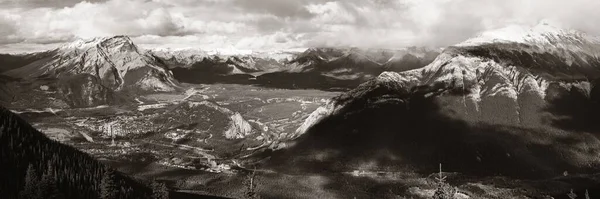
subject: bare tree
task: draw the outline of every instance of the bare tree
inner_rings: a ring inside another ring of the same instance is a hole
[[[246,189],[244,193],[244,197],[247,199],[258,199],[261,197],[257,194],[256,189],[256,174],[255,170],[251,170],[253,171],[249,174],[248,174],[244,183]]]

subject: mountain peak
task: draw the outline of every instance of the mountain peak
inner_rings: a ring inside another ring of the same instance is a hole
[[[458,46],[473,46],[492,43],[516,43],[536,45],[555,45],[559,43],[573,43],[590,42],[594,43],[598,42],[598,39],[576,30],[563,28],[556,24],[548,21],[543,21],[534,26],[528,26],[512,25],[502,28],[494,30],[482,32],[481,34],[476,37],[467,40],[457,45]]]
[[[63,45],[60,49],[66,50],[87,49],[92,47],[96,47],[113,48],[117,47],[121,49],[136,50],[137,48],[133,42],[128,36],[122,35],[116,35],[118,36],[104,37],[98,37],[86,39],[79,39],[73,42]]]

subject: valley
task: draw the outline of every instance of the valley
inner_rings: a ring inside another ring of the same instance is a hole
[[[440,50],[416,47],[394,49],[326,48],[234,54],[219,54],[196,49],[180,50],[145,49],[138,47],[127,35],[78,40],[47,52],[22,55],[6,55],[6,63],[12,65],[0,75],[0,103],[57,143],[68,145],[125,174],[143,180],[157,180],[165,183],[174,193],[235,198],[246,198],[249,191],[264,198],[433,198],[444,187],[451,188],[454,198],[563,198],[570,192],[600,195],[600,127],[597,113],[600,109],[600,39],[575,31],[562,29],[545,23],[533,27],[520,29],[510,37],[487,38],[499,34],[492,31]],[[14,132],[29,126],[15,123]],[[11,148],[16,137],[4,138]]]
[[[233,166],[235,159],[264,148],[277,148],[284,141],[297,137],[296,130],[315,109],[324,104],[338,93],[313,90],[290,90],[272,89],[243,85],[216,85],[184,85],[189,88],[184,92],[176,93],[151,94],[137,97],[138,104],[115,106],[103,106],[87,108],[36,110],[26,110],[12,109],[32,123],[33,126],[47,133],[50,137],[59,141],[77,146],[98,157],[107,159],[120,153],[135,157],[135,153],[144,154],[152,154],[164,164],[187,168],[202,167],[211,168],[210,161]],[[171,165],[169,156],[188,160]],[[192,165],[193,160],[200,161],[201,165]],[[193,111],[185,110],[193,106]],[[114,136],[115,144],[111,143]]]

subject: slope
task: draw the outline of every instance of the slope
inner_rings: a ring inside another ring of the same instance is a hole
[[[429,65],[423,68],[398,73],[384,72],[376,78],[332,100],[330,104],[317,110],[296,133],[304,134],[287,149],[274,152],[271,166],[284,170],[313,170],[322,166],[332,171],[363,170],[402,170],[431,171],[440,161],[450,170],[472,175],[489,176],[503,175],[519,179],[528,178],[541,179],[559,176],[564,171],[587,174],[597,172],[600,128],[598,118],[600,89],[595,72],[600,65],[596,62],[599,46],[597,40],[578,32],[545,27],[533,27],[524,36],[539,35],[532,40],[480,40],[448,48]]]
[[[58,190],[61,193],[67,198],[97,198],[100,191],[100,183],[104,173],[108,168],[88,155],[70,147],[51,140],[28,124],[22,119],[4,108],[0,108],[0,152],[1,156],[0,161],[0,166],[2,170],[0,185],[0,195],[3,198],[16,198],[18,192],[23,188],[26,169],[31,165],[38,171],[43,171],[50,166],[54,168],[54,174]],[[147,198],[151,191],[142,184],[133,180],[126,176],[117,173],[114,180],[117,186],[122,188],[118,191],[118,198]]]

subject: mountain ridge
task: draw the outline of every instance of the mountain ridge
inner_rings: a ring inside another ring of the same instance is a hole
[[[308,132],[311,126],[318,125],[323,118],[337,115],[341,109],[367,93],[377,93],[377,88],[392,86],[401,90],[441,84],[446,85],[450,90],[457,89],[464,94],[456,95],[447,94],[436,97],[437,103],[443,104],[442,109],[445,113],[465,121],[505,125],[518,125],[538,128],[542,126],[554,128],[565,128],[564,122],[572,122],[564,117],[584,117],[576,114],[587,114],[585,110],[555,112],[562,109],[566,100],[579,100],[579,103],[595,107],[600,86],[597,79],[600,78],[600,61],[594,57],[600,48],[600,43],[593,40],[576,44],[587,48],[575,48],[576,52],[566,54],[581,61],[572,61],[559,52],[523,43],[490,40],[491,42],[474,45],[460,45],[447,47],[433,62],[424,67],[402,72],[385,71],[375,78],[352,90],[331,101],[328,105],[320,108],[296,132],[300,134]],[[593,121],[585,126],[594,126]],[[376,98],[385,96],[372,95]],[[561,45],[555,41],[553,45]],[[573,40],[567,39],[566,44]]]
[[[176,87],[176,83],[169,72],[149,55],[139,52],[138,47],[126,36],[116,36],[112,37],[95,38],[87,40],[79,40],[62,46],[52,51],[53,55],[44,60],[35,62],[3,73],[8,76],[19,78],[33,78],[46,75],[58,77],[80,74],[89,74],[98,78],[103,86],[107,87],[114,90],[122,90],[127,87],[149,91],[153,90],[158,91],[173,91]],[[141,75],[137,71],[143,71]],[[147,84],[154,84],[152,87]]]

